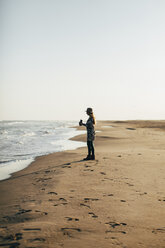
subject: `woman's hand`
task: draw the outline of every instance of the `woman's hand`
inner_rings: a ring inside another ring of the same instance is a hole
[[[82,120],[80,120],[79,125],[80,126],[82,126],[83,125]]]

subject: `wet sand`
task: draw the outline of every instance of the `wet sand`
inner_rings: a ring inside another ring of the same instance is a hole
[[[97,123],[96,130],[98,130],[95,142],[96,157],[96,161],[82,161],[87,152],[87,148],[80,148],[73,151],[69,151],[51,154],[46,156],[39,157],[30,166],[23,170],[13,174],[11,178],[0,182],[0,247],[24,247],[28,248],[32,247],[73,248],[109,248],[113,247],[132,248],[140,247],[151,248],[161,248],[165,247],[165,121],[101,121]],[[85,141],[87,136],[81,135],[73,138],[74,140]],[[85,130],[82,126],[78,128]]]

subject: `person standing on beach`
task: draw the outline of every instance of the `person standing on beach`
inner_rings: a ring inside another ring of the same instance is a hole
[[[94,127],[95,123],[95,119],[92,108],[87,108],[86,112],[89,117],[85,125],[82,120],[80,120],[79,125],[82,126],[86,126],[87,132],[87,140],[88,154],[86,158],[83,159],[86,160],[95,160],[95,153],[94,146],[93,142],[95,138],[95,132]]]

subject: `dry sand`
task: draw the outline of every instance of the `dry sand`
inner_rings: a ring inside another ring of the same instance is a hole
[[[95,143],[96,155],[96,161],[80,161],[86,156],[87,148],[80,148],[76,150],[51,154],[47,156],[38,157],[29,167],[12,175],[11,179],[5,180],[0,182],[0,247],[24,247],[28,248],[33,247],[49,247],[56,248],[60,247],[69,248],[109,248],[113,247],[132,248],[140,247],[151,248],[161,248],[165,247],[165,121],[135,121],[121,122],[101,121],[96,125],[96,130],[101,130],[97,134]],[[73,140],[85,140],[86,136],[77,136]]]

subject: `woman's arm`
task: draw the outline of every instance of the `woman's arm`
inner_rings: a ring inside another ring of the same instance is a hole
[[[80,120],[79,125],[80,126],[86,126],[86,124],[81,121],[83,120]]]

